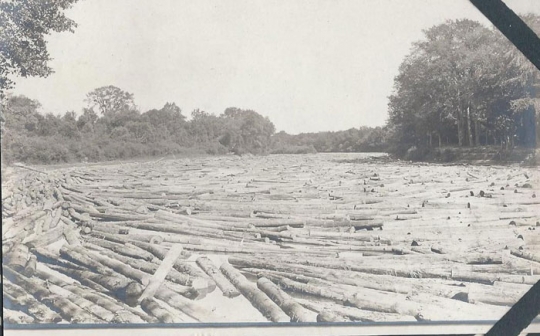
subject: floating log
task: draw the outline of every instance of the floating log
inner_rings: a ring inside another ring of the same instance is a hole
[[[31,295],[20,286],[4,280],[3,285],[4,296],[8,298],[13,303],[24,308],[31,316],[35,318],[37,322],[44,323],[57,323],[61,321],[62,317]]]
[[[149,282],[143,292],[139,298],[139,302],[148,298],[152,298],[157,290],[163,283],[167,275],[172,268],[176,260],[179,256],[182,250],[182,245],[175,245],[169,250],[167,254],[163,259],[156,271],[149,280]]]
[[[316,303],[309,300],[297,298],[296,301],[308,309],[320,314],[323,312],[332,312],[343,318],[345,318],[353,321],[370,322],[417,322],[417,319],[411,316],[391,313],[384,313],[372,311],[362,310],[355,307],[350,307],[333,304],[329,302],[321,303]]]
[[[94,303],[115,314],[115,316],[111,322],[124,323],[130,323],[157,322],[157,319],[153,319],[149,316],[138,311],[126,305],[114,300],[100,292],[94,292],[89,288],[73,283],[69,283],[47,272],[40,270],[36,271],[40,278],[47,280],[47,281],[63,288],[81,297]]]
[[[34,323],[34,318],[23,312],[10,309],[9,309],[5,307],[3,309],[3,322],[6,324],[27,324]]]
[[[13,268],[14,270],[19,271],[23,271],[27,263],[29,256],[29,250],[28,246],[21,244],[15,244],[10,250],[8,254],[5,256],[6,264]]]
[[[154,255],[133,245],[130,246],[121,244],[114,243],[107,241],[99,239],[89,239],[87,244],[90,243],[97,245],[101,247],[109,249],[119,254],[134,258],[143,260],[150,261],[154,259]]]
[[[61,225],[55,227],[40,235],[36,235],[27,238],[22,242],[26,245],[31,248],[47,246],[56,242],[63,238],[64,230],[65,229],[63,224],[59,224]]]
[[[502,306],[512,306],[525,294],[520,291],[501,290],[501,288],[493,288],[493,286],[468,285],[467,299],[469,303],[473,303],[474,304],[479,303]]]
[[[199,322],[226,322],[226,320],[192,301],[178,294],[170,289],[166,286],[161,286],[156,293],[155,297],[163,301],[169,305],[181,311],[192,318]]]
[[[52,284],[48,284],[47,287],[51,292],[59,296],[66,298],[75,304],[93,315],[98,317],[101,321],[112,322],[116,316],[112,312],[96,304],[77,295],[62,287]]]
[[[103,250],[98,250],[98,253],[102,254],[112,259],[120,262],[130,266],[134,269],[142,271],[149,274],[153,274],[157,270],[158,266],[157,264],[145,261],[140,259],[135,259],[121,255],[109,250],[105,249]],[[192,286],[193,280],[198,278],[178,272],[173,268],[167,275],[166,279],[178,284],[186,286]],[[143,279],[148,276],[142,276],[136,275],[136,279],[138,278]]]
[[[238,290],[241,293],[250,301],[253,306],[272,322],[287,322],[291,320],[272,300],[252,284],[238,271],[228,264],[221,264],[220,270]]]
[[[176,318],[169,312],[158,304],[155,299],[147,298],[141,301],[141,308],[146,312],[151,315],[156,317],[160,322],[165,323],[178,323],[183,321]]]
[[[37,265],[37,258],[34,254],[30,254],[29,257],[29,258],[24,268],[21,272],[23,275],[31,277],[29,276],[31,276],[35,273]]]
[[[302,283],[283,277],[276,275],[272,275],[266,274],[267,277],[277,284],[286,291],[300,293],[327,299],[333,300],[339,303],[345,302],[346,300],[344,293],[338,291],[333,288],[327,288],[307,283]]]
[[[86,280],[94,282],[102,286],[108,290],[118,298],[131,306],[135,305],[139,296],[142,292],[142,288],[136,282],[118,274],[113,276],[109,276],[98,274],[88,271],[82,271],[69,269],[56,266],[51,266],[51,268],[78,280],[83,284],[87,284]]]
[[[85,267],[92,271],[105,275],[114,275],[115,272],[110,268],[105,266],[100,262],[95,260],[97,256],[93,255],[88,255],[87,250],[80,248],[64,245],[60,250],[60,256],[70,261],[72,261]]]
[[[286,293],[269,280],[263,277],[260,277],[257,282],[257,287],[267,295],[291,318],[291,322],[310,322],[314,321],[310,317],[307,311],[298,303]]]
[[[339,313],[334,312],[326,310],[323,310],[317,315],[316,320],[318,322],[350,322],[350,319],[349,319],[345,316]]]
[[[515,256],[521,258],[535,262],[540,263],[540,253],[528,252],[529,251],[512,250],[510,253]]]
[[[199,267],[209,276],[210,276],[222,292],[224,296],[232,298],[240,295],[240,293],[223,275],[213,263],[211,260],[204,256],[197,258],[196,262]]]
[[[44,282],[34,278],[28,278],[12,269],[8,266],[4,266],[4,273],[9,280],[16,283],[29,293],[45,304],[54,307],[61,315],[65,319],[73,323],[95,322],[98,318],[91,315],[69,300],[61,296],[51,293],[45,286]]]

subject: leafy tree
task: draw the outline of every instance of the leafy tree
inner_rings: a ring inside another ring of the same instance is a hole
[[[97,108],[101,115],[108,117],[112,117],[117,114],[123,112],[137,110],[134,101],[133,94],[126,92],[115,86],[110,85],[108,86],[104,86],[96,89],[87,94],[86,100],[90,108]]]
[[[220,117],[225,121],[225,125],[226,131],[221,141],[225,145],[232,151],[239,154],[246,152],[257,154],[263,153],[268,151],[271,141],[271,137],[275,131],[275,127],[271,121],[266,117],[264,117],[252,110],[245,110],[234,108],[227,108]]]
[[[78,118],[77,122],[77,126],[80,131],[84,133],[94,133],[94,127],[99,117],[98,116],[94,111],[93,109],[84,108],[83,110],[83,114]]]
[[[538,71],[496,30],[487,28],[472,20],[455,20],[438,25],[424,31],[426,38],[413,44],[411,52],[404,60],[395,79],[394,92],[389,98],[389,114],[388,125],[392,135],[391,142],[395,151],[402,153],[412,146],[434,146],[433,135],[438,136],[438,145],[441,146],[445,137],[447,143],[463,146],[474,146],[482,144],[505,144],[508,148],[516,144],[532,145],[534,136],[534,105],[537,98],[536,94],[539,81]],[[539,23],[538,16],[529,16],[527,20]]]
[[[11,88],[14,83],[10,77],[15,76],[27,77],[32,76],[46,77],[53,72],[48,65],[50,58],[45,40],[45,36],[53,32],[73,31],[76,26],[75,22],[64,15],[64,11],[72,6],[78,0],[24,0],[20,1],[2,0],[0,4],[0,96],[4,94],[7,89]]]

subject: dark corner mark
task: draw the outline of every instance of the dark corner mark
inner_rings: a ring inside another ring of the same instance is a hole
[[[515,304],[512,307],[486,334],[486,336],[510,336],[519,335],[531,322],[536,317],[540,314],[540,280]]]
[[[540,70],[540,38],[533,32],[531,28],[527,26],[520,17],[513,12],[502,0],[470,0],[473,5],[503,33],[535,66]]]

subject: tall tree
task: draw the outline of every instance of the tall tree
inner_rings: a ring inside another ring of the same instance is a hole
[[[65,16],[64,11],[72,6],[77,0],[23,0],[19,1],[3,0],[0,3],[0,95],[4,94],[7,89],[11,88],[14,83],[13,76],[27,77],[32,76],[46,77],[53,71],[48,64],[51,58],[48,52],[45,37],[52,32],[63,32],[68,31],[73,32],[76,26],[75,22]]]
[[[132,110],[136,110],[136,106],[134,102],[133,94],[132,94],[114,86],[110,85],[94,89],[94,90],[87,94],[86,100],[90,108],[97,108],[102,115],[106,117],[111,117],[121,112]]]

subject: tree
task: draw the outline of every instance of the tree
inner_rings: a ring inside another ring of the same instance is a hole
[[[445,137],[446,143],[468,146],[499,143],[511,148],[514,144],[530,145],[530,138],[534,138],[534,111],[531,107],[536,99],[535,90],[540,82],[538,73],[510,43],[496,30],[487,28],[472,20],[455,20],[438,25],[424,31],[425,39],[414,43],[410,54],[406,56],[394,81],[394,92],[389,98],[389,111],[388,128],[395,151],[402,153],[412,146],[430,147],[435,144],[431,137],[436,134],[440,147]],[[538,17],[531,16],[528,21],[539,22]]]
[[[64,11],[72,6],[78,0],[27,0],[21,1],[1,0],[0,5],[0,96],[4,95],[5,91],[13,86],[14,82],[12,76],[28,77],[33,76],[45,77],[52,73],[52,69],[47,65],[51,58],[47,50],[45,36],[53,32],[63,32],[68,31],[73,32],[76,26],[75,22],[64,15]]]
[[[268,151],[271,143],[271,137],[275,131],[275,127],[269,119],[252,110],[245,110],[234,108],[227,108],[220,117],[224,122],[226,131],[222,134],[221,143],[237,154],[248,152],[254,154],[260,154]]]
[[[106,117],[111,117],[123,111],[136,110],[136,106],[134,102],[133,94],[126,92],[115,86],[110,85],[108,86],[104,86],[96,89],[87,94],[86,100],[89,105],[89,108],[97,108],[101,114]]]

